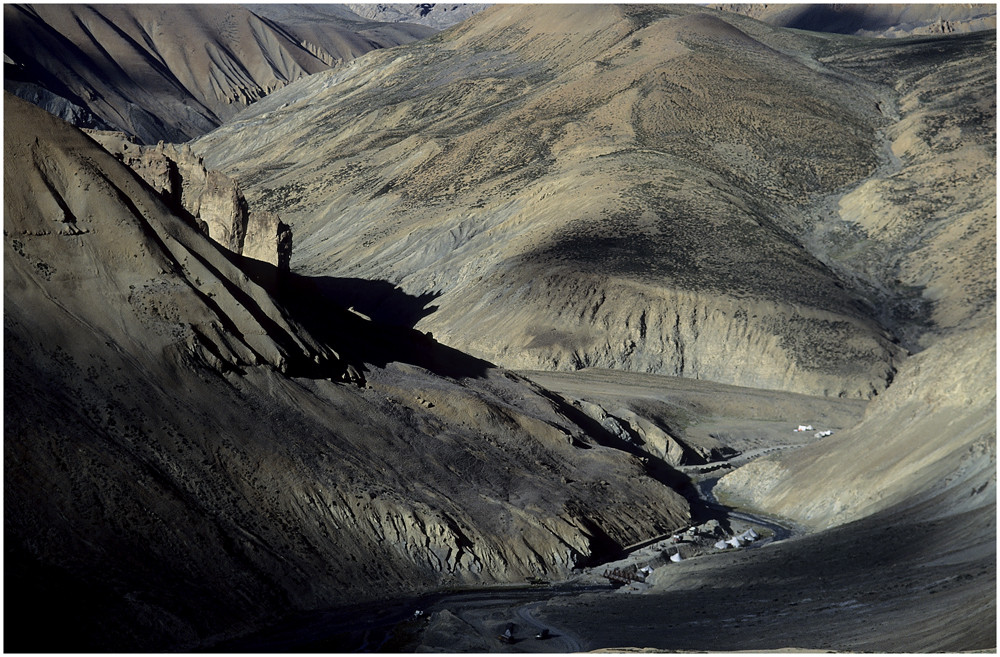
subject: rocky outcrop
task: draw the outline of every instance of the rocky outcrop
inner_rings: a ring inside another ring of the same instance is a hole
[[[242,253],[245,240],[249,210],[247,203],[234,180],[218,171],[210,171],[207,176],[205,188],[199,198],[200,207],[198,217],[207,224],[209,236],[233,253]]]
[[[584,400],[574,400],[573,404],[577,406],[587,415],[599,423],[608,432],[624,442],[632,444],[638,449],[671,465],[684,465],[689,464],[684,455],[690,448],[652,421],[639,415],[631,409],[620,408],[610,413],[598,404]],[[710,453],[701,453],[702,462],[708,459]]]
[[[292,232],[289,226],[281,222],[277,214],[270,212],[255,212],[251,211],[248,217],[242,253],[247,257],[274,265],[280,271],[288,271],[292,250]]]
[[[159,143],[155,146],[142,146],[121,132],[88,130],[87,134],[131,168],[174,208],[190,213],[205,234],[230,251],[275,266],[279,273],[289,271],[292,243],[291,229],[274,212],[251,212],[239,185],[235,180],[219,171],[206,169],[202,159],[192,153],[190,146]]]

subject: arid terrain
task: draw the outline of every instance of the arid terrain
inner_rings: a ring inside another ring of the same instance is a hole
[[[996,651],[996,9],[977,5],[836,9],[813,6],[562,5],[431,6],[279,5],[6,5],[5,15],[4,178],[4,507],[6,652],[211,651],[575,652],[596,650],[953,652]],[[39,617],[58,630],[39,634]]]
[[[311,9],[307,6],[263,6],[258,14],[241,5],[206,4],[30,5],[4,4],[5,89],[83,127],[123,130],[145,143],[183,142],[207,132],[263,96],[297,79],[378,48],[390,47],[432,35],[435,30],[411,24],[389,24],[365,20],[340,5],[333,10]]]
[[[800,4],[788,3],[754,4],[712,4],[715,8],[743,14],[772,25],[797,29],[872,37],[902,37],[932,34],[952,34],[996,29],[996,9],[994,5],[958,3],[942,4],[918,3],[838,4]]]

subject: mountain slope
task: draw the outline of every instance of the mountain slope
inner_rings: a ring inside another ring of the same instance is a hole
[[[244,6],[258,16],[272,22],[329,65],[333,66],[373,50],[410,42],[431,36],[440,29],[426,25],[392,22],[360,15],[343,5],[311,5],[251,4]]]
[[[870,406],[863,421],[839,435],[837,440],[825,440],[787,455],[762,458],[721,479],[719,488],[749,506],[820,528],[852,521],[892,507],[898,509],[920,505],[926,507],[920,517],[953,516],[977,510],[995,514],[996,490],[996,333],[989,325],[953,334],[907,361],[892,387]]]
[[[514,368],[614,367],[818,394],[869,397],[886,387],[902,351],[874,318],[877,309],[801,244],[792,215],[812,198],[856,184],[890,162],[878,132],[890,122],[879,110],[889,91],[820,64],[811,53],[825,43],[821,38],[775,30],[740,17],[680,6],[492,7],[427,42],[364,57],[339,71],[305,80],[252,109],[193,145],[211,165],[234,175],[257,203],[281,209],[299,236],[295,267],[306,273],[389,280],[414,296],[433,295],[435,306],[417,325],[456,347]],[[377,306],[378,299],[349,301]]]
[[[890,3],[858,4],[720,4],[712,6],[723,10],[740,13],[775,26],[869,37],[903,37],[924,34],[939,34],[960,33],[996,29],[996,6],[989,4],[952,3],[940,4],[894,4]]]
[[[826,56],[844,71],[894,88],[896,116],[884,134],[893,165],[844,193],[823,198],[802,214],[802,241],[828,265],[877,300],[879,316],[912,351],[919,351],[950,331],[992,321],[996,296],[996,92],[995,33],[985,32],[971,35],[930,39],[868,41],[867,45],[835,50]]]
[[[435,343],[413,330],[381,326],[323,301],[323,280],[291,279],[286,301],[278,303],[250,279],[254,271],[166,209],[153,190],[85,135],[31,105],[5,94],[4,477],[6,648],[16,651],[139,650],[179,649],[251,630],[286,613],[426,591],[444,585],[521,581],[528,576],[563,574],[576,564],[688,522],[687,501],[649,475],[636,458],[611,446],[611,437],[568,420],[572,412],[528,381]],[[66,630],[42,636],[31,630],[39,616]]]
[[[350,4],[344,5],[359,15],[369,19],[388,22],[404,22],[430,26],[438,30],[445,29],[466,19],[490,5],[469,3],[454,4],[438,3],[424,3],[411,5],[397,4],[367,3],[365,4]]]
[[[432,30],[415,26],[380,29],[379,25],[356,17],[351,21],[327,14],[312,16],[307,30],[293,22],[288,27],[260,17],[238,5],[39,5],[4,5],[5,54],[14,64],[5,66],[5,89],[28,96],[36,86],[94,114],[105,124],[85,127],[110,127],[135,136],[144,143],[183,142],[207,132],[268,93],[295,80],[375,48],[388,47],[428,35]]]

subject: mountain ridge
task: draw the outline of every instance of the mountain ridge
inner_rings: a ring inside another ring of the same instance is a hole
[[[889,121],[876,109],[884,91],[784,52],[796,47],[819,48],[824,41],[752,25],[753,35],[725,22],[726,16],[677,6],[654,8],[590,6],[537,9],[493,7],[423,44],[357,60],[337,73],[314,77],[268,100],[192,145],[212,165],[240,179],[254,202],[281,207],[301,237],[293,268],[356,277],[361,271],[401,286],[413,295],[434,293],[438,308],[418,325],[459,348],[518,369],[617,367],[769,387],[800,385],[803,392],[869,397],[883,390],[902,351],[871,317],[873,306],[803,247],[784,215],[805,195],[832,191],[874,172],[886,155],[875,133]],[[719,350],[735,311],[744,315],[744,338],[733,353]],[[646,320],[635,305],[620,308],[601,300],[626,298],[638,293],[650,303]],[[815,344],[799,344],[781,329],[792,324],[807,326]],[[278,141],[310,145],[310,154],[272,147]],[[739,98],[745,89],[755,90],[738,110],[716,98]],[[719,319],[699,340],[701,317]],[[745,357],[762,366],[732,369],[731,364]],[[783,107],[774,107],[767,97],[785,93]],[[565,349],[543,338],[561,335]],[[765,361],[750,354],[766,344]],[[683,93],[684,103],[670,101],[670,93]],[[764,320],[750,305],[767,307]],[[643,324],[661,328],[645,335]]]
[[[628,453],[607,444],[612,437],[569,420],[567,409],[524,379],[439,345],[412,329],[379,325],[323,301],[315,289],[288,291],[315,316],[276,300],[253,282],[245,260],[210,241],[189,219],[173,215],[153,189],[90,139],[39,108],[5,94],[5,188],[5,538],[20,604],[7,617],[66,619],[74,634],[48,639],[8,632],[8,648],[147,650],[202,646],[221,633],[246,633],[293,611],[423,592],[445,585],[481,585],[565,572],[591,559],[688,521],[688,503]],[[54,589],[69,591],[56,602],[47,594]]]
[[[375,48],[388,47],[432,34],[432,30],[418,26],[394,25],[383,30],[381,24],[359,19],[349,22],[338,16],[313,16],[310,23],[285,25],[259,16],[238,5],[9,5],[4,8],[5,29],[11,37],[5,44],[5,89],[32,98],[40,87],[63,101],[67,109],[50,99],[47,105],[71,118],[74,105],[86,109],[102,122],[89,121],[83,127],[122,130],[149,145],[161,140],[180,143],[211,130],[249,104],[293,80],[325,69]]]
[[[503,627],[516,623],[516,642],[499,649],[969,651],[995,649],[996,625],[996,49],[994,32],[876,40],[788,30],[702,6],[494,6],[422,42],[374,52],[276,89],[191,145],[205,160],[172,145],[106,151],[79,130],[6,92],[4,154],[4,498],[7,644],[10,651],[307,650],[495,651]],[[251,209],[277,212],[296,229],[291,272],[241,255],[226,230],[207,232],[159,157],[179,153],[199,167],[216,167]],[[620,589],[605,588],[605,568],[648,574]],[[717,547],[756,526],[768,547]],[[553,641],[525,642],[522,622],[549,630]],[[37,633],[39,618],[62,631]]]

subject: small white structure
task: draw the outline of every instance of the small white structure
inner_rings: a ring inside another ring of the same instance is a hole
[[[679,550],[674,554],[670,556],[670,561],[675,562],[681,562],[683,559],[679,551]]]
[[[717,549],[724,550],[729,548],[731,546],[727,540],[721,540],[716,542],[714,546]]]
[[[833,434],[832,430],[824,430],[819,432],[818,432],[813,436],[816,438],[822,438]]]
[[[814,430],[812,425],[799,425],[797,429],[793,430],[796,432],[801,432],[810,431]]]
[[[728,542],[732,547],[737,548],[742,547],[742,543],[739,537],[735,536],[728,540]]]
[[[745,532],[739,535],[739,539],[744,542],[752,542],[758,539],[759,536],[752,527]]]

